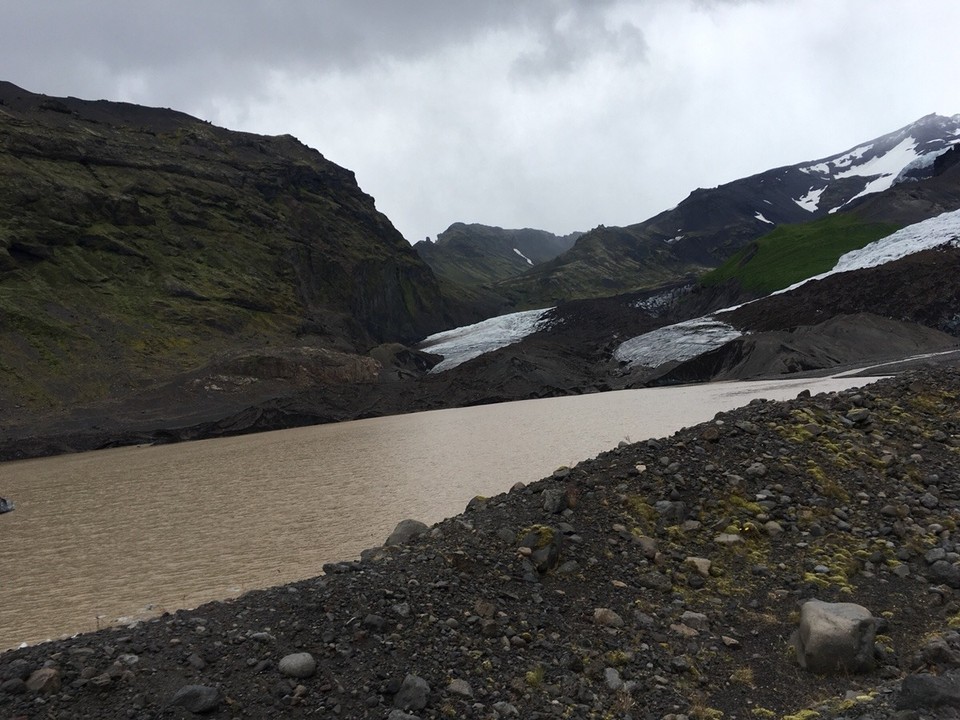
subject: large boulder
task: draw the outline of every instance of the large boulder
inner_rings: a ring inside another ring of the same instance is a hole
[[[404,679],[400,688],[394,698],[394,707],[403,710],[421,710],[426,707],[431,689],[427,681],[420,677],[409,673]]]
[[[221,701],[222,697],[219,688],[201,685],[187,685],[182,687],[177,691],[169,702],[169,706],[180,706],[192,713],[197,714],[209,713],[216,709]]]
[[[833,603],[811,600],[802,606],[799,626],[792,636],[791,641],[796,650],[796,657],[802,668],[815,673],[822,674],[867,672],[874,668],[874,645],[876,630],[876,622],[869,610],[860,605],[849,603]]]
[[[308,678],[314,675],[317,668],[317,664],[315,659],[310,653],[304,652],[288,654],[279,660],[278,667],[280,673],[286,676],[296,678]]]
[[[406,543],[413,538],[429,530],[427,525],[419,521],[411,519],[406,519],[397,524],[394,530],[387,539],[385,545],[401,545]]]
[[[900,693],[896,707],[900,710],[923,710],[948,707],[960,710],[960,674],[952,671],[941,676],[926,674],[910,675],[903,680]]]

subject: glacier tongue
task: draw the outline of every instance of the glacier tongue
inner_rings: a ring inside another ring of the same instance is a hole
[[[741,336],[742,332],[710,316],[706,316],[664,327],[627,340],[615,349],[613,356],[616,360],[628,363],[630,367],[640,366],[656,367],[667,362],[687,360],[719,347]]]
[[[551,308],[508,314],[488,319],[472,325],[459,327],[429,336],[419,344],[418,349],[443,356],[444,360],[434,367],[430,372],[439,372],[450,369],[483,354],[517,342],[536,331],[542,318]]]
[[[743,335],[741,331],[717,319],[717,315],[734,310],[737,306],[722,309],[711,315],[664,327],[627,340],[616,348],[613,355],[616,360],[629,363],[630,367],[640,366],[655,367],[666,362],[687,360],[719,347]],[[813,280],[819,280],[834,274],[873,267],[897,260],[911,254],[948,244],[960,247],[960,210],[946,213],[909,226],[864,247],[844,254],[831,270],[799,282],[772,294],[785,293]]]

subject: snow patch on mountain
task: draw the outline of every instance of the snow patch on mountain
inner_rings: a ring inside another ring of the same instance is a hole
[[[613,357],[618,361],[628,363],[629,367],[643,366],[654,367],[673,361],[679,362],[696,357],[743,335],[741,331],[710,316],[706,316],[664,327],[627,340],[614,350]]]
[[[842,168],[850,165],[855,161],[860,159],[868,152],[873,149],[874,145],[872,143],[866,145],[860,146],[836,159],[831,162],[835,168]]]
[[[917,160],[922,155],[916,152],[917,142],[913,137],[907,137],[888,152],[836,175],[838,179],[855,176],[869,177],[879,175],[874,180],[870,181],[862,191],[851,198],[848,202],[868,194],[884,191],[893,185],[894,181],[904,168]]]
[[[809,212],[815,212],[818,208],[821,196],[827,186],[825,186],[818,189],[810,188],[806,194],[799,198],[794,200],[797,205]]]
[[[418,349],[443,356],[445,359],[432,368],[431,372],[439,372],[450,369],[483,354],[515,343],[538,330],[543,315],[553,308],[542,309],[513,313],[492,318],[470,325],[456,328],[429,336],[418,345]]]
[[[808,174],[812,173],[832,175],[835,170],[849,166],[855,161],[860,159],[865,153],[873,149],[874,143],[860,146],[840,156],[812,165],[798,168],[801,171]]]
[[[629,367],[642,366],[655,367],[666,362],[687,360],[719,347],[745,334],[716,317],[742,306],[738,305],[720,310],[711,315],[664,327],[628,340],[615,349],[613,358],[629,363]],[[869,268],[897,260],[914,253],[949,244],[960,248],[960,210],[945,213],[909,226],[864,247],[844,254],[831,270],[805,280],[771,294],[786,293],[808,282],[821,279],[838,273]]]
[[[513,247],[513,251],[529,264],[531,266],[535,265],[534,264],[532,260],[531,260],[526,256],[518,249]]]
[[[763,213],[758,212],[754,215],[755,219],[756,219],[762,222],[773,225],[776,223],[768,219],[762,214]]]
[[[916,150],[917,142],[913,137],[907,137],[887,152],[838,174],[837,178],[856,176],[869,176],[898,173],[900,170],[918,157]]]

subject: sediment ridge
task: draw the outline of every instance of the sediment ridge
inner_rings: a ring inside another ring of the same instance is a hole
[[[113,628],[0,654],[0,716],[14,718],[340,717],[345,718],[649,718],[674,720],[957,717],[960,706],[960,583],[957,524],[960,519],[960,366],[920,368],[858,389],[780,402],[756,402],[665,438],[627,444],[494,498],[475,498],[461,514],[427,529],[406,522],[404,535],[354,561],[330,564],[315,578],[185,610],[127,627]],[[799,667],[793,635],[804,603],[812,600],[861,604],[868,612],[872,646],[861,671],[817,673]]]

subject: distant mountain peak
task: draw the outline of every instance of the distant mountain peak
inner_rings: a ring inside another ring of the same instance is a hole
[[[680,204],[644,221],[623,228],[597,228],[583,235],[570,251],[507,282],[505,288],[529,307],[572,298],[597,297],[645,289],[690,273],[714,267],[777,225],[803,223],[858,206],[869,196],[875,196],[901,183],[931,178],[950,164],[953,148],[960,148],[960,114],[945,117],[932,112],[901,128],[825,158],[774,168],[710,188],[696,188]]]
[[[862,189],[827,211],[834,212],[861,197],[888,189],[898,182],[921,179],[932,175],[935,158],[960,142],[960,114],[945,117],[934,113],[925,116],[908,125],[843,152],[809,163],[801,164],[798,169],[811,177],[811,186],[807,194],[794,200],[799,206],[809,211],[822,210],[814,200],[814,192],[817,199],[830,184],[840,180],[857,177],[865,179]]]

